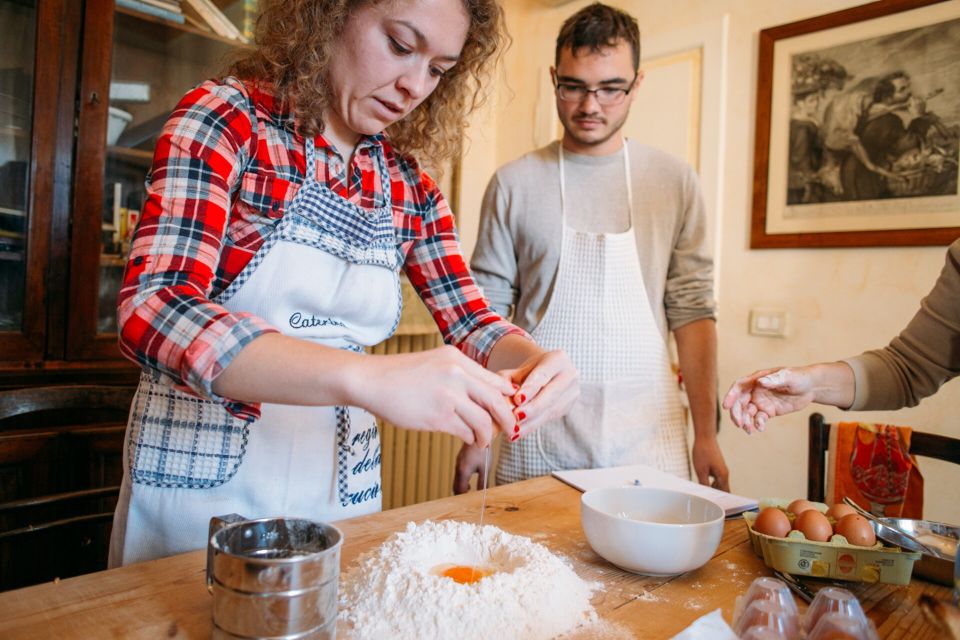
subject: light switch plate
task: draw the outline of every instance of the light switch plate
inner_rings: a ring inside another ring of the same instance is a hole
[[[750,335],[769,337],[786,337],[787,333],[787,312],[782,309],[765,309],[757,308],[750,311],[749,320],[749,327],[748,331]]]

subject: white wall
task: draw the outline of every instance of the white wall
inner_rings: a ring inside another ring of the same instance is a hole
[[[846,8],[861,3],[841,0],[808,0],[802,4],[761,0],[673,0],[669,2],[607,0],[637,16],[644,39],[663,49],[674,36],[686,46],[691,33],[715,34],[719,24],[725,27],[724,47],[711,47],[718,59],[704,59],[706,71],[722,69],[727,82],[720,88],[714,76],[705,78],[705,101],[717,99],[719,112],[705,113],[702,157],[717,158],[716,194],[707,194],[717,236],[717,291],[720,304],[719,378],[722,394],[736,377],[762,367],[835,359],[884,345],[908,321],[939,273],[945,252],[944,247],[784,250],[749,250],[758,33],[761,29]],[[514,42],[505,59],[507,86],[499,85],[495,102],[474,120],[471,144],[464,160],[460,214],[465,250],[473,250],[482,191],[494,168],[534,148],[539,126],[537,89],[552,60],[555,36],[564,18],[588,3],[584,0],[559,4],[556,0],[503,0]],[[764,434],[747,437],[724,418],[721,437],[735,492],[755,496],[800,497],[806,492],[806,419],[809,411],[775,419]],[[829,420],[856,419],[912,425],[924,430],[960,437],[960,420],[949,410],[960,408],[960,382],[954,381],[916,408],[894,412],[845,414],[832,408],[821,408]],[[926,482],[925,517],[960,522],[960,472],[955,466],[926,459],[920,461]],[[748,312],[753,307],[778,307],[789,313],[791,332],[784,340],[747,335]]]

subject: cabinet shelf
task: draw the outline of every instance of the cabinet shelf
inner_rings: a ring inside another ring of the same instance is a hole
[[[125,267],[127,262],[125,257],[114,254],[100,254],[100,267]]]
[[[27,129],[15,126],[5,125],[7,126],[0,126],[0,135],[15,137],[27,137],[29,133]]]
[[[106,149],[109,155],[118,157],[127,160],[148,166],[152,163],[153,157],[153,151],[142,150],[125,147],[110,146]]]
[[[159,25],[166,30],[165,37],[171,37],[179,32],[191,34],[226,44],[232,47],[247,47],[251,46],[240,41],[221,36],[211,31],[207,31],[188,24],[182,24],[174,22],[155,16],[145,14],[135,10],[124,7],[117,6],[115,10],[119,14],[131,17],[141,21]]]
[[[25,217],[26,213],[23,210],[0,207],[0,215],[4,215],[18,217]]]
[[[22,262],[24,258],[24,251],[0,251],[0,261],[7,261]]]

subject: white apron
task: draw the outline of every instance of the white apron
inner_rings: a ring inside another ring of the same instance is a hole
[[[658,327],[644,285],[632,227],[623,233],[591,233],[576,230],[566,225],[563,144],[559,148],[562,237],[562,247],[555,284],[546,311],[531,335],[543,349],[564,349],[580,373],[581,395],[566,417],[545,425],[533,435],[513,443],[503,438],[496,478],[498,484],[544,475],[558,469],[593,468],[643,463],[689,479],[686,428],[676,376],[672,372],[666,340]],[[631,221],[633,204],[628,147],[625,140],[623,145],[625,180]]]
[[[143,375],[128,426],[124,477],[111,540],[110,565],[128,564],[206,547],[210,517],[234,512],[250,518],[281,516],[333,521],[381,510],[380,443],[374,416],[354,407],[307,407],[263,403],[261,419],[249,424],[228,414],[221,405],[179,392],[155,373]],[[370,211],[348,202],[317,181],[314,141],[306,140],[306,179],[272,234],[230,286],[214,300],[233,312],[247,312],[261,317],[285,334],[357,353],[390,337],[399,322],[401,303],[398,269],[401,264],[389,200],[390,188],[382,149],[375,149],[386,203]]]

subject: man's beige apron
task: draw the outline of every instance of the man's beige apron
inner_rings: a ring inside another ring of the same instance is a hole
[[[623,233],[589,233],[567,227],[563,148],[560,144],[559,155],[562,231],[562,247],[555,284],[546,312],[531,335],[543,349],[564,349],[580,373],[581,395],[566,418],[547,424],[532,435],[513,443],[502,438],[496,481],[500,484],[542,475],[561,469],[604,467],[642,463],[689,479],[686,428],[676,376],[672,372],[666,338],[657,325],[643,279],[632,226]],[[623,145],[625,180],[631,221],[633,204],[628,147],[625,140]]]

